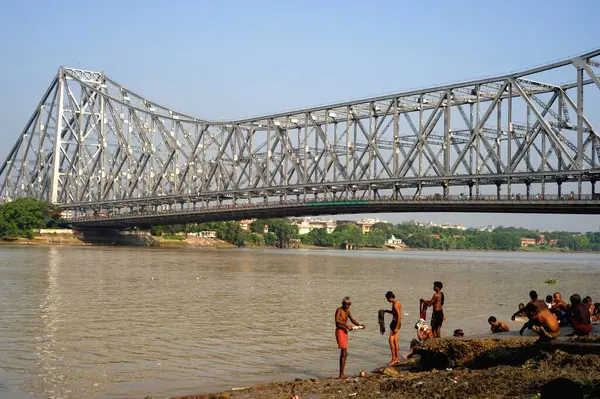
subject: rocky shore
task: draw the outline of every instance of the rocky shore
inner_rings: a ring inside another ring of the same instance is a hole
[[[246,387],[238,387],[218,393],[178,397],[172,399],[262,398],[272,399],[280,398],[362,398],[538,398],[544,384],[558,378],[566,378],[576,382],[586,398],[600,398],[600,344],[596,338],[578,341],[564,340],[548,344],[537,344],[531,339],[488,339],[443,339],[431,341],[424,346],[413,359],[393,367],[384,367],[374,370],[363,377],[352,377],[346,380],[331,378],[276,382]]]

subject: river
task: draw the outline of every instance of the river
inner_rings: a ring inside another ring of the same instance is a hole
[[[99,398],[103,399],[161,397],[208,392],[274,380],[336,376],[339,353],[334,336],[334,311],[346,294],[352,297],[352,314],[368,328],[351,333],[346,373],[357,374],[360,369],[369,371],[391,360],[386,335],[380,335],[377,320],[377,309],[390,307],[383,295],[391,289],[403,305],[403,325],[400,332],[401,352],[405,352],[415,332],[420,297],[431,298],[433,280],[444,281],[446,323],[441,335],[450,335],[455,328],[463,328],[466,334],[485,334],[488,330],[487,318],[492,315],[506,322],[518,303],[526,301],[531,288],[544,295],[560,290],[566,298],[571,294],[591,295],[595,302],[600,296],[600,256],[593,254],[472,252],[257,250],[191,250],[89,247],[84,248],[1,246],[0,253],[0,398]],[[543,284],[546,278],[559,279],[556,285]]]

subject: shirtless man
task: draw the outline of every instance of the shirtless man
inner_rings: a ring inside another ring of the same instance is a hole
[[[570,296],[571,307],[569,308],[568,315],[571,324],[574,330],[573,335],[588,335],[592,330],[591,318],[589,311],[589,306],[581,302],[581,297],[577,294],[575,294]]]
[[[538,342],[548,342],[556,338],[560,333],[558,321],[547,308],[541,308],[530,302],[525,308],[525,312],[533,325],[532,329],[539,335]]]
[[[566,302],[562,298],[560,292],[555,292],[553,296],[553,300],[551,310],[555,315],[561,324],[565,324],[569,321],[566,316],[568,306]]]
[[[435,292],[433,296],[429,301],[422,298],[419,301],[429,307],[433,307],[431,322],[431,328],[433,333],[433,337],[436,338],[441,336],[441,329],[444,319],[443,307],[444,303],[444,295],[441,291],[443,287],[442,282],[436,281],[433,288]]]
[[[405,359],[411,358],[415,350],[424,342],[434,337],[431,328],[427,324],[425,320],[421,319],[415,325],[415,329],[417,329],[417,339],[413,339],[410,344],[410,348],[407,354],[403,355]]]
[[[390,325],[390,329],[389,342],[392,358],[388,365],[392,365],[396,364],[400,362],[399,357],[399,346],[398,341],[399,331],[401,327],[402,309],[401,303],[396,299],[394,293],[390,291],[388,291],[385,296],[388,302],[392,303],[392,310],[385,310],[383,312],[392,314],[393,319]]]
[[[340,369],[339,374],[339,378],[347,378],[344,373],[347,355],[348,339],[348,332],[354,328],[347,324],[348,319],[355,325],[364,328],[364,326],[354,319],[350,311],[351,302],[349,297],[345,297],[342,302],[342,306],[338,308],[335,313],[335,319],[336,329],[335,334],[339,349],[341,350],[339,364]]]
[[[491,328],[491,332],[494,333],[506,332],[510,331],[509,327],[504,323],[497,320],[494,316],[490,316],[488,320],[489,325],[490,324]]]

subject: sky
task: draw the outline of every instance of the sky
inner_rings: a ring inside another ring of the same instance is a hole
[[[578,54],[600,46],[600,26],[596,20],[600,7],[599,1],[507,1],[497,2],[467,1],[327,1],[231,1],[225,2],[184,0],[160,1],[42,1],[24,0],[0,2],[0,115],[0,159],[4,159],[60,66],[105,71],[111,78],[148,98],[184,113],[212,120],[228,120],[400,91],[407,89],[504,73]],[[391,222],[414,219],[439,222],[460,222],[469,226],[500,224],[552,230],[597,231],[600,225],[600,216],[547,215],[421,214],[377,215]]]

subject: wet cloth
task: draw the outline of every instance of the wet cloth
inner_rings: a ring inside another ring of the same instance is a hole
[[[575,319],[571,319],[571,324],[574,330],[575,334],[580,335],[588,335],[592,330],[592,323],[588,324],[578,323]]]
[[[428,305],[424,302],[421,302],[420,305],[420,314],[419,318],[425,320],[426,320],[427,306]]]
[[[347,349],[348,347],[348,332],[345,331],[341,329],[336,329],[335,333],[336,339],[338,346],[339,349]]]
[[[382,309],[378,311],[378,321],[381,335],[382,333],[382,336],[385,332],[385,323],[384,319],[385,311]]]
[[[444,315],[443,310],[438,311],[434,310],[433,310],[432,314],[431,323],[431,329],[435,329],[442,326],[444,319]]]

